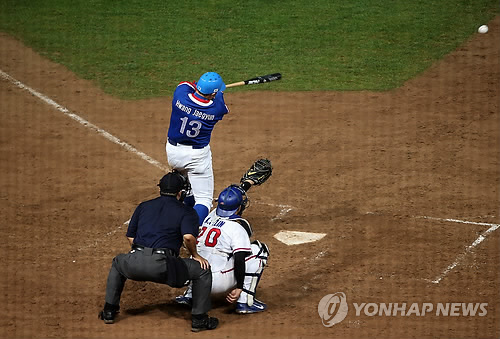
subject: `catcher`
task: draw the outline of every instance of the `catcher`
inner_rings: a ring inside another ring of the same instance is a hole
[[[243,212],[248,205],[248,199],[246,192],[254,185],[262,185],[272,174],[271,162],[266,159],[260,159],[254,163],[250,169],[242,177],[239,185],[230,185],[221,192],[217,200],[217,207],[205,219],[201,227],[197,242],[197,249],[200,255],[207,259],[210,264],[212,272],[212,295],[224,294],[229,303],[236,303],[236,313],[247,314],[261,312],[267,309],[267,305],[255,298],[257,287],[270,254],[267,246],[257,240],[251,242],[252,230],[249,222],[241,217]],[[192,289],[190,285],[184,294],[175,298],[177,303],[191,305],[192,301]]]

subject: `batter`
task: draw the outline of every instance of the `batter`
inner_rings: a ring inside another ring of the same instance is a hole
[[[230,112],[224,101],[223,92],[226,86],[220,75],[214,72],[207,72],[201,76],[197,82],[181,82],[174,91],[172,103],[172,109],[166,144],[166,152],[169,165],[174,169],[188,175],[193,194],[189,194],[185,201],[189,205],[193,205],[199,217],[200,226],[212,207],[214,187],[214,180],[210,142],[212,132],[217,122],[223,119],[224,115]]]

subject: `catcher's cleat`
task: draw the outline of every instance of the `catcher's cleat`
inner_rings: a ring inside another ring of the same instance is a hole
[[[190,306],[192,305],[192,298],[188,297],[187,297],[184,295],[180,295],[175,298],[176,303],[185,305]]]
[[[267,309],[267,305],[259,300],[255,299],[252,306],[247,305],[249,304],[243,303],[237,303],[236,308],[236,313],[241,314],[248,314],[262,312],[266,310]]]

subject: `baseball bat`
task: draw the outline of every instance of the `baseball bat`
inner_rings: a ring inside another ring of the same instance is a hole
[[[227,89],[228,88],[245,85],[249,85],[256,84],[265,83],[273,81],[280,80],[282,76],[281,73],[274,73],[272,74],[264,75],[253,78],[243,81],[241,81],[225,85]]]

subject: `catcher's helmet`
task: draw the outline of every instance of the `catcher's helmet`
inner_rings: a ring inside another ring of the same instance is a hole
[[[197,90],[201,93],[205,95],[209,95],[215,93],[219,91],[224,91],[226,87],[220,75],[214,72],[207,72],[202,75],[196,85]]]
[[[217,200],[218,204],[216,212],[217,215],[223,217],[229,217],[235,214],[241,214],[246,207],[248,202],[248,199],[244,190],[240,188],[236,185],[231,185],[220,193]]]

